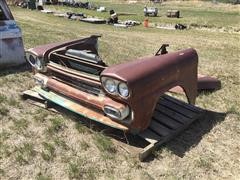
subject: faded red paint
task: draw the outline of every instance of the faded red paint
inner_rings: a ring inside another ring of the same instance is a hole
[[[176,86],[181,86],[185,90],[188,100],[192,104],[194,105],[197,94],[197,73],[198,57],[196,51],[193,49],[188,49],[186,50],[167,54],[159,56],[155,56],[147,58],[143,58],[135,61],[113,66],[108,68],[102,72],[101,76],[106,76],[115,78],[120,80],[126,82],[131,90],[132,95],[127,99],[122,100],[129,104],[134,112],[134,119],[131,125],[131,128],[137,130],[143,130],[147,128],[151,120],[152,115],[155,108],[156,104],[160,97],[162,95],[170,89]],[[119,97],[110,96],[116,98],[120,100]]]
[[[73,49],[82,50],[87,49],[97,54],[96,43],[97,45],[97,36],[93,36],[88,38],[73,41],[60,44],[60,43],[38,47],[29,50],[28,53],[32,53],[45,60],[47,69],[47,72],[38,72],[43,74],[48,77],[48,80],[46,86],[51,90],[64,95],[72,99],[76,100],[81,104],[85,104],[88,108],[100,110],[103,114],[103,106],[108,104],[122,110],[127,104],[131,110],[130,121],[125,121],[113,120],[114,122],[122,125],[128,127],[130,131],[136,133],[145,129],[149,126],[154,110],[159,99],[164,93],[177,86],[182,87],[184,90],[188,99],[189,103],[194,104],[197,96],[197,78],[198,57],[197,52],[193,49],[188,49],[163,55],[138,59],[134,61],[108,67],[103,62],[101,65],[66,56],[64,53],[67,49]],[[123,98],[119,96],[110,94],[105,91],[100,81],[101,77],[109,77],[127,83],[131,95],[127,98]],[[101,71],[99,75],[93,75],[81,72],[73,68],[67,63],[73,61],[89,67],[98,69]],[[86,83],[90,88],[97,89],[101,94],[94,95],[77,89],[78,85],[77,83]]]

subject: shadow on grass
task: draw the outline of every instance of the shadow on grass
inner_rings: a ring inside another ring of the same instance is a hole
[[[0,77],[5,76],[10,74],[19,73],[27,71],[31,71],[31,66],[27,63],[24,64],[19,66],[12,67],[8,67],[2,68],[0,66]]]
[[[224,120],[227,114],[228,113],[222,113],[210,111],[205,111],[203,117],[196,121],[192,123],[189,127],[174,138],[168,142],[159,147],[158,150],[159,150],[164,146],[176,155],[180,157],[183,157],[185,153],[198,144],[201,140],[205,134],[209,133],[214,126]],[[71,116],[73,120],[89,128],[90,131],[101,132],[104,134],[124,143],[137,148],[145,148],[148,143],[140,137],[136,135],[129,134],[125,134],[121,131],[107,126],[102,124],[85,118],[80,116],[76,116],[76,114],[70,112],[59,107],[62,110],[58,110],[64,114],[67,114]],[[152,159],[150,156],[147,160],[148,161]]]
[[[201,118],[198,120],[194,122],[184,131],[176,137],[164,145],[164,146],[176,155],[180,157],[183,157],[187,151],[188,151],[199,143],[205,134],[209,133],[214,126],[224,120],[227,114],[226,113],[222,113],[210,111],[205,111],[205,115]]]

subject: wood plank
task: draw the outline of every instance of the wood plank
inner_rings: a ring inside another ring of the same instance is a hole
[[[152,121],[149,127],[150,129],[159,134],[162,136],[167,136],[173,131],[165,126],[161,125],[162,124],[155,122],[157,121],[152,120]]]
[[[157,111],[162,113],[170,117],[170,118],[175,120],[184,124],[190,120],[191,120],[191,118],[187,118],[187,117],[182,115],[182,114],[177,113],[177,112],[170,109],[164,106],[162,106],[158,104],[156,108]]]
[[[22,98],[26,99],[31,98],[36,98],[34,99],[39,100],[44,101],[45,99],[41,97],[38,93],[33,90],[27,90],[25,91],[21,94]]]
[[[194,118],[197,114],[197,112],[194,112],[180,105],[166,99],[163,99],[159,101],[159,105],[160,104],[173,110],[179,113],[180,114],[181,114],[190,118]]]
[[[171,101],[184,107],[190,110],[197,112],[202,112],[203,110],[202,109],[190,104],[184,102],[180,100],[178,100],[168,95],[164,94],[161,98],[163,98]]]
[[[155,120],[158,120],[156,121],[163,123],[161,124],[165,124],[171,128],[175,130],[176,129],[182,126],[182,124],[180,122],[176,121],[173,119],[172,119],[169,117],[159,112],[155,111],[153,116]]]
[[[154,143],[153,144],[161,140],[163,138],[159,135],[158,135],[152,131],[148,129],[144,130],[143,132],[139,133],[139,136],[144,139],[150,143]]]

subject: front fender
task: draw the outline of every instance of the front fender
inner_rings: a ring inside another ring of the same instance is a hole
[[[128,99],[121,99],[121,97],[115,96],[117,97],[111,96],[114,98],[124,101],[129,104],[132,109],[134,113],[134,119],[132,125],[132,129],[138,129],[142,130],[148,127],[151,119],[152,114],[154,110],[159,97],[172,88],[176,86],[181,86],[184,90],[188,99],[189,103],[194,104],[197,94],[197,77],[198,57],[197,53],[193,48],[184,50],[159,56],[155,56],[146,58],[139,59],[135,61],[109,67],[104,70],[101,74],[101,76],[106,76],[114,78],[127,83],[129,88],[132,93]]]

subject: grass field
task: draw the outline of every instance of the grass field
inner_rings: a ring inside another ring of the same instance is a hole
[[[213,111],[205,118],[191,125],[189,129],[165,145],[155,153],[154,157],[143,163],[139,162],[137,158],[120,147],[118,143],[101,132],[92,130],[83,125],[76,117],[72,116],[57,115],[48,111],[28,104],[20,99],[20,93],[34,86],[31,72],[24,69],[17,70],[1,70],[0,75],[0,126],[1,130],[0,153],[0,179],[36,179],[40,180],[57,179],[236,179],[240,179],[240,55],[239,51],[240,43],[240,6],[227,4],[213,4],[209,2],[187,1],[180,2],[170,1],[159,5],[160,17],[149,18],[150,23],[163,24],[185,23],[190,29],[182,31],[164,30],[140,26],[126,29],[121,29],[106,25],[95,25],[72,21],[33,11],[11,7],[12,11],[17,22],[22,27],[25,48],[33,47],[37,45],[79,38],[95,34],[101,34],[100,45],[100,55],[109,64],[115,64],[142,56],[152,55],[164,43],[170,43],[169,51],[193,47],[199,52],[199,72],[217,77],[222,81],[222,89],[212,93],[202,93],[197,99],[197,106]],[[144,3],[130,5],[125,1],[99,1],[95,3],[114,8],[118,12],[134,12],[138,15],[120,17],[120,19],[131,19],[141,21],[145,20],[142,11]],[[93,11],[60,7],[48,6],[48,8],[59,11],[70,11],[81,12],[100,17],[108,17],[107,13],[100,14]],[[178,19],[169,19],[164,17],[166,9],[180,9],[182,18]]]

